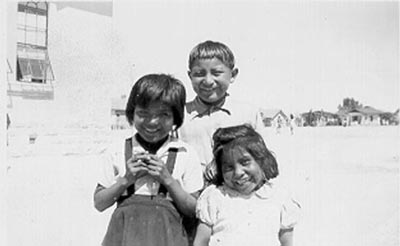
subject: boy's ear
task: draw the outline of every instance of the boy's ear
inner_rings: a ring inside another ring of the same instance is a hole
[[[238,68],[234,68],[231,72],[232,74],[231,83],[233,83],[237,76],[239,72]]]
[[[190,80],[191,78],[191,72],[192,71],[188,70],[187,73],[189,77]]]

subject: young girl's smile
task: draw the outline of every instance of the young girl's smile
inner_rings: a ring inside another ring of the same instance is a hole
[[[150,103],[147,107],[142,107],[138,105],[135,109],[134,116],[134,125],[141,137],[145,140],[150,143],[155,143],[163,139],[168,136],[173,127],[174,123],[173,114],[171,108],[167,105],[163,103],[159,102]]]
[[[225,185],[245,195],[249,194],[258,188],[262,183],[264,179],[263,172],[259,165],[256,161],[252,156],[252,155],[242,148],[238,147],[235,147],[227,153],[223,155],[222,169],[222,173]]]

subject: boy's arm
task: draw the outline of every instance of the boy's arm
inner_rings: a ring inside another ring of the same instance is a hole
[[[279,239],[281,243],[281,246],[293,246],[293,240],[294,228],[290,228],[288,229],[281,229],[279,233]]]
[[[193,246],[207,246],[209,242],[211,235],[211,227],[206,224],[202,222],[200,222],[197,227],[196,235],[194,241]]]

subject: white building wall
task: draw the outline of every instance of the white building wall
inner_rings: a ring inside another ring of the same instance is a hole
[[[114,27],[113,19],[110,17],[72,8],[57,9],[55,4],[51,3],[49,11],[48,42],[48,51],[55,78],[53,82],[54,90],[54,100],[34,100],[13,96],[9,98],[8,111],[14,126],[50,126],[54,127],[77,126],[91,126],[106,127],[110,124],[111,98],[118,96],[122,93],[128,93],[132,82],[129,76],[128,62],[122,56],[123,51],[120,47],[117,34],[113,31]],[[15,81],[16,39],[16,26],[17,2],[8,4],[7,19],[7,57],[13,67],[14,74],[10,75],[11,83],[22,84]]]

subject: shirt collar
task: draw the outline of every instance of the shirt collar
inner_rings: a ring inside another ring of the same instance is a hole
[[[215,112],[220,111],[227,113],[229,115],[231,115],[231,112],[227,109],[223,107],[225,103],[226,99],[226,97],[230,95],[227,92],[226,95],[222,98],[216,102],[211,104],[203,101],[197,96],[194,101],[194,108],[197,112],[198,114],[194,116],[193,117],[192,119],[196,118],[200,118],[206,115],[210,115]]]

